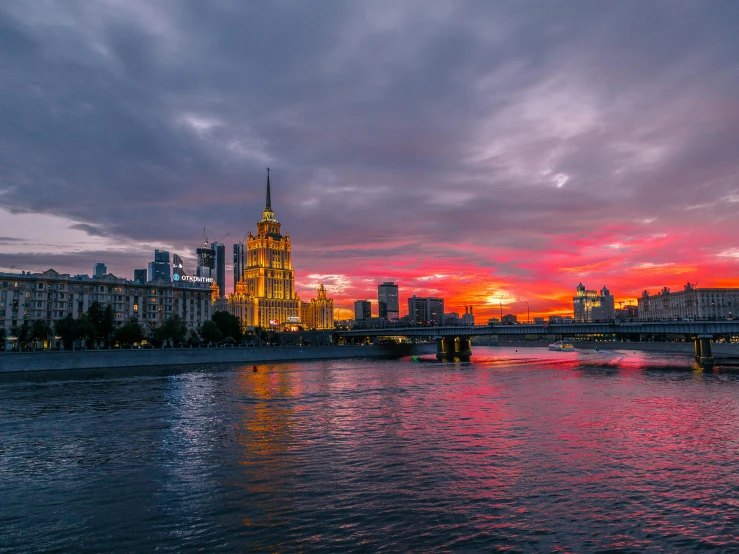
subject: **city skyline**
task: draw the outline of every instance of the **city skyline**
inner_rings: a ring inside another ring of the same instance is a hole
[[[442,297],[449,312],[471,304],[481,322],[499,315],[500,300],[506,313],[539,315],[571,313],[575,287],[581,281],[596,289],[606,286],[618,301],[696,281],[702,288],[739,286],[737,231],[739,114],[736,95],[739,72],[733,59],[739,43],[732,30],[739,11],[730,3],[683,5],[656,2],[648,12],[637,4],[500,5],[427,3],[292,6],[289,14],[273,6],[185,7],[129,2],[36,9],[20,3],[0,5],[5,97],[0,156],[0,269],[90,273],[94,263],[105,262],[108,272],[129,278],[160,249],[181,255],[191,268],[204,224],[214,238],[231,232],[226,251],[258,221],[262,205],[264,167],[273,167],[274,195],[293,236],[298,295],[308,299],[323,282],[334,298],[338,317],[353,312],[353,300],[376,299],[378,284],[390,280],[399,285],[401,316],[411,295]],[[227,264],[226,291],[234,286]]]

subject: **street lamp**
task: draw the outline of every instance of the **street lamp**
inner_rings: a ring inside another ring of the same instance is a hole
[[[525,300],[523,300],[527,305],[527,324],[531,323],[530,322],[530,311],[529,302]]]

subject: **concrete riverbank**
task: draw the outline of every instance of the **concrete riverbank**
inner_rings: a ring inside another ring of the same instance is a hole
[[[437,350],[434,344],[377,344],[362,346],[322,346],[300,347],[295,346],[234,348],[193,348],[126,350],[103,350],[7,353],[0,354],[0,373],[36,371],[67,370],[80,370],[135,367],[222,363],[255,363],[348,358],[377,357],[397,357],[421,354],[431,354]]]

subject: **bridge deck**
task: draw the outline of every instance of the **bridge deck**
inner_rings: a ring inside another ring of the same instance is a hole
[[[569,336],[578,335],[598,335],[671,334],[690,336],[739,335],[739,320],[727,320],[725,321],[680,321],[658,322],[600,323],[552,324],[536,324],[436,327],[399,327],[379,329],[358,329],[347,331],[336,331],[337,336],[350,337],[371,337],[394,336],[439,338],[448,337],[502,336],[553,335]]]

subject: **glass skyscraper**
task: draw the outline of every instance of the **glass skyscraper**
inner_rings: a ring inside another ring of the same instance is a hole
[[[170,275],[170,252],[156,249],[155,252],[154,261],[148,264],[148,280],[151,281],[161,280],[169,282],[171,280]]]
[[[213,276],[219,289],[219,296],[223,297],[226,295],[225,286],[226,258],[225,260],[225,245],[218,242],[211,242],[211,249],[214,253],[214,261],[213,265],[215,273]]]
[[[397,321],[399,318],[398,286],[392,282],[384,282],[378,286],[378,296],[379,318],[391,321]]]
[[[238,243],[233,245],[233,260],[234,282],[234,293],[236,290],[236,285],[243,276],[246,265],[246,248],[244,243]]]

